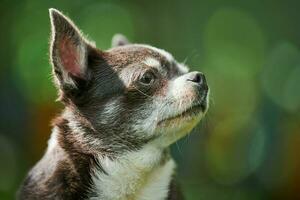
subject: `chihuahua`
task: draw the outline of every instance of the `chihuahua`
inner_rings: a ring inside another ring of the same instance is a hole
[[[50,9],[51,28],[50,57],[53,68],[54,82],[58,89],[59,99],[65,106],[64,110],[53,122],[53,127],[51,137],[48,142],[48,147],[43,157],[30,171],[24,181],[19,193],[19,198],[25,200],[48,200],[53,199],[62,200],[85,199],[94,200],[98,199],[109,200],[173,200],[184,199],[174,180],[175,163],[169,152],[170,145],[190,132],[205,114],[208,108],[209,89],[204,75],[200,71],[189,72],[187,66],[176,61],[171,54],[161,49],[142,44],[130,44],[125,36],[118,34],[113,37],[111,49],[105,51],[96,48],[94,43],[87,40],[70,19],[57,10]]]

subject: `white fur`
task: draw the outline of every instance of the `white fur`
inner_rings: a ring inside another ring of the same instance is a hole
[[[157,111],[156,113],[160,116],[158,116],[156,121],[160,121],[166,118],[169,118],[177,115],[185,111],[191,107],[197,97],[194,90],[193,86],[194,85],[189,82],[186,81],[186,77],[182,76],[181,76],[169,81],[169,82],[165,99],[158,100],[158,105],[154,107],[158,110]]]
[[[147,183],[144,187],[142,191],[137,197],[136,199],[147,200],[153,199],[158,200],[162,200],[167,198],[168,193],[172,175],[174,170],[175,164],[173,160],[169,160],[166,164],[155,171],[153,173],[151,177],[149,177],[149,181]]]
[[[180,72],[182,72],[184,74],[189,72],[189,67],[186,65],[182,63],[178,63],[178,65],[177,65]]]
[[[179,71],[183,74],[187,73],[189,72],[189,68],[183,63],[178,63],[177,62],[172,55],[168,52],[162,49],[157,48],[149,45],[145,45],[137,44],[135,45],[140,46],[151,49],[151,50],[155,51],[165,57],[169,62],[173,62],[177,63],[176,67],[177,66]],[[159,67],[160,65],[159,61],[158,61],[155,59],[149,57],[143,62],[149,66],[155,67]]]
[[[160,61],[159,61],[156,59],[151,57],[147,57],[145,61],[142,63],[146,64],[146,65],[157,69],[161,74],[166,75],[166,71],[164,70],[163,69],[161,65]]]
[[[115,34],[112,39],[112,47],[115,47],[124,45],[129,43],[128,39],[123,35],[121,34]]]
[[[160,67],[160,62],[156,59],[151,57],[147,57],[145,61],[143,63],[151,67],[158,68]]]
[[[158,53],[162,55],[170,62],[174,61],[174,59],[172,55],[168,52],[162,49],[157,48],[149,45],[143,44],[134,44],[137,46],[148,48],[152,50],[157,52]]]
[[[94,197],[90,199],[123,200],[130,200],[134,199],[139,200],[162,200],[166,198],[168,193],[168,189],[173,171],[175,166],[173,160],[169,160],[161,166],[162,149],[149,144],[140,150],[135,152],[131,152],[115,160],[99,157],[99,161],[102,166],[108,175],[101,172],[97,172],[93,179],[94,184],[97,191],[98,197]]]
[[[118,99],[119,98],[115,98],[106,103],[105,108],[104,106],[103,114],[105,114],[106,118],[101,119],[101,122],[105,124],[107,123],[111,123],[111,119],[112,119],[118,114],[119,106],[120,108],[120,103]]]
[[[50,138],[48,141],[48,146],[45,154],[43,157],[37,164],[30,173],[33,180],[38,180],[42,183],[44,181],[43,176],[44,176],[43,172],[47,171],[48,174],[51,175],[56,167],[57,163],[57,158],[63,157],[62,156],[57,150],[56,152],[56,148],[58,144],[57,138],[58,134],[58,130],[57,127],[54,127]],[[35,169],[39,169],[40,170],[35,170]]]
[[[49,140],[48,141],[48,145],[47,149],[46,154],[49,153],[54,150],[57,145],[58,141],[57,143],[58,128],[56,127],[55,126],[52,130],[52,133]]]
[[[81,128],[79,123],[76,119],[76,118],[73,114],[69,109],[66,109],[63,114],[63,117],[68,120],[68,124],[73,133],[76,133],[77,140],[84,142],[82,143],[87,143],[96,147],[98,146],[98,147],[102,145],[101,140],[96,140],[91,136],[89,134],[85,134],[84,130]]]

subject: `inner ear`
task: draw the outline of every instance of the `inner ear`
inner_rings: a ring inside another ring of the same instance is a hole
[[[112,47],[115,47],[122,46],[130,44],[129,40],[123,35],[121,34],[115,34],[112,39]]]
[[[61,64],[67,72],[78,78],[84,78],[85,74],[86,58],[85,47],[82,47],[77,45],[67,37],[63,37],[65,38],[61,38],[61,40],[58,44],[58,56],[61,60],[60,59]]]

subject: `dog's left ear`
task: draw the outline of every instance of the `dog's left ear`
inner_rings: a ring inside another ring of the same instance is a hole
[[[50,17],[51,21],[52,37],[50,47],[50,57],[53,67],[53,72],[56,79],[55,79],[60,89],[64,90],[67,88],[74,88],[78,87],[78,82],[89,79],[88,58],[89,50],[92,48],[88,41],[83,37],[79,30],[70,19],[65,16],[57,10],[53,9],[49,9]]]
[[[112,39],[112,47],[116,47],[125,45],[130,44],[129,40],[123,35],[121,34],[115,34]]]

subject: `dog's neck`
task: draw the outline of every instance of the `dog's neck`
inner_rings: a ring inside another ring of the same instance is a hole
[[[107,157],[99,157],[98,159],[106,174],[98,170],[93,177],[93,182],[97,191],[97,195],[101,199],[115,200],[122,199],[166,199],[168,194],[168,190],[174,169],[175,165],[173,161],[169,156],[169,153],[149,144],[137,151],[128,153],[116,159],[112,160]]]
[[[51,170],[52,174],[50,178],[55,179],[55,172],[59,171],[63,168],[71,171],[67,178],[83,180],[82,183],[89,183],[89,185],[82,186],[79,181],[77,188],[83,187],[86,191],[80,191],[91,199],[105,199],[109,200],[144,199],[165,199],[168,194],[168,190],[172,177],[174,171],[175,165],[169,154],[167,149],[155,144],[155,142],[150,142],[137,150],[129,151],[120,155],[114,155],[98,152],[94,153],[88,152],[80,152],[78,146],[81,143],[74,143],[73,139],[78,133],[73,133],[74,123],[62,118],[60,123],[54,127],[51,139],[49,140],[47,152],[41,162],[51,159],[53,165]],[[44,174],[49,174],[46,170]],[[61,163],[65,164],[63,167]]]

